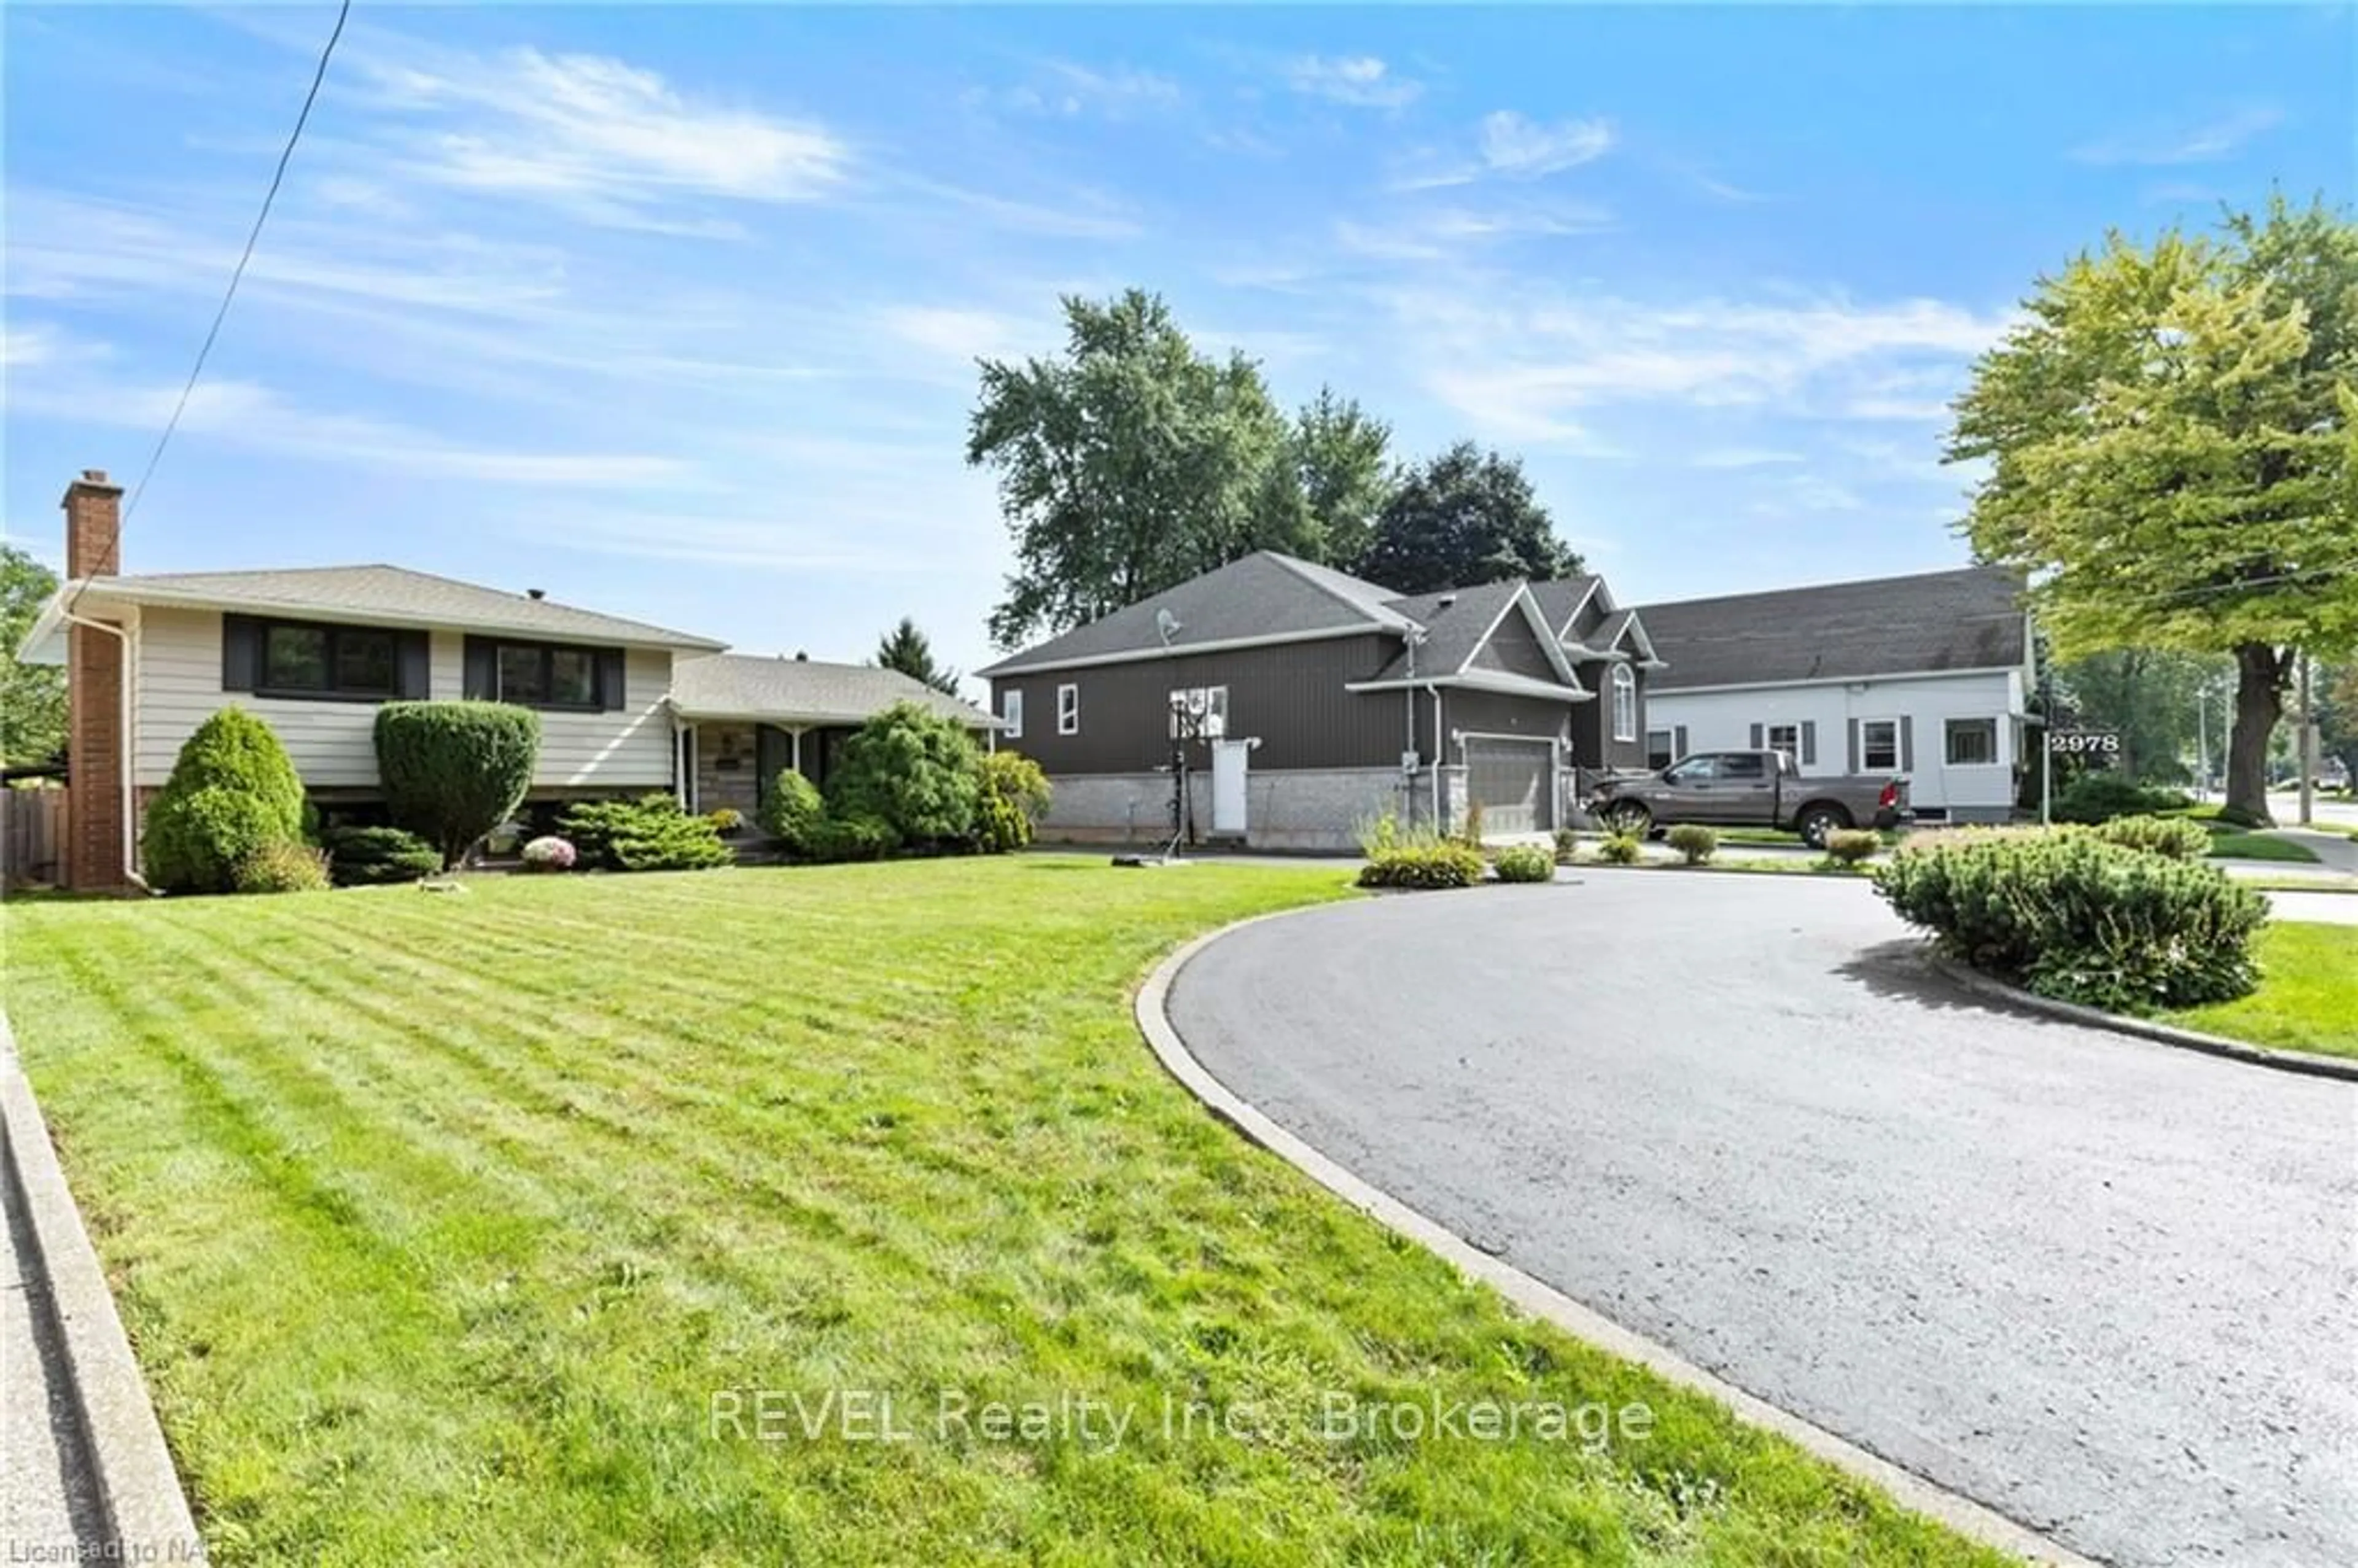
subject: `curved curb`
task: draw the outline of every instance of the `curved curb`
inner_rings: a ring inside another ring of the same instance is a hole
[[[108,1532],[107,1562],[202,1563],[205,1550],[97,1255],[64,1178],[41,1113],[19,1065],[5,1014],[0,1014],[0,1180],[9,1183],[21,1197],[49,1292],[48,1329],[54,1335],[70,1379],[74,1414]]]
[[[2018,1010],[2044,1014],[2060,1020],[2275,1070],[2358,1083],[2358,1059],[2339,1058],[2296,1051],[2280,1051],[2049,998],[2005,983],[1928,948],[1923,955],[1928,967],[1964,990]]]
[[[1140,988],[1133,1005],[1136,1022],[1164,1068],[1216,1117],[1393,1232],[1427,1249],[1470,1278],[1492,1287],[1518,1307],[1610,1354],[1643,1366],[1669,1383],[1718,1401],[1747,1423],[1773,1432],[1844,1473],[1883,1489],[1907,1509],[1934,1519],[1975,1541],[2028,1561],[2070,1568],[2102,1568],[2099,1564],[1979,1504],[1874,1454],[1834,1433],[1727,1383],[1664,1346],[1625,1328],[1503,1260],[1481,1251],[1444,1226],[1350,1173],[1223,1086],[1189,1051],[1168,1017],[1165,1004],[1173,983],[1189,961],[1212,943],[1257,924],[1303,915],[1330,904],[1258,915],[1194,938],[1161,961]]]

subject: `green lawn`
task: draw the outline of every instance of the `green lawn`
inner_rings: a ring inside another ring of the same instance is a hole
[[[2255,993],[2235,1001],[2168,1014],[2169,1022],[2266,1046],[2358,1057],[2358,926],[2304,923],[2272,923],[2262,929],[2256,945],[2263,982]]]
[[[1345,894],[1340,869],[1116,871],[1093,859],[1023,859],[596,879],[486,879],[441,897],[399,888],[248,900],[36,904],[6,911],[7,1004],[219,1563],[545,1562],[1920,1564],[1999,1562],[1695,1398],[1510,1311],[1226,1130],[1161,1074],[1129,1019],[1127,994],[1145,968],[1184,937],[1240,915]],[[1532,1433],[1515,1443],[1314,1430],[1324,1390],[1379,1400],[1651,1407],[1654,1430],[1597,1448]],[[974,1402],[1091,1398],[1136,1413],[1124,1441],[1007,1442],[939,1420],[946,1388]],[[850,1442],[828,1390],[885,1391],[909,1442]],[[1238,1420],[1238,1437],[1164,1426],[1165,1398]],[[751,1426],[752,1390],[773,1390],[773,1442]]]
[[[2265,832],[2245,829],[2219,819],[2220,806],[2213,803],[2187,808],[2182,815],[2203,823],[2212,835],[2209,858],[2230,858],[2294,863],[2320,863],[2320,857],[2305,845],[2267,836]]]

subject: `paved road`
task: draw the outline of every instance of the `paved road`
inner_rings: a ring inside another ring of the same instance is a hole
[[[1180,975],[1170,1014],[1191,1049],[1224,1083],[1349,1168],[1576,1298],[1744,1387],[2095,1557],[2123,1564],[2309,1568],[2358,1562],[2358,1086],[2268,1071],[1985,1007],[1924,976],[1888,912],[1844,883],[1621,873],[1547,886],[1368,900],[1261,925],[1215,943]]]

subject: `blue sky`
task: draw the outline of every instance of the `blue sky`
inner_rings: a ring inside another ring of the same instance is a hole
[[[2116,226],[2140,234],[2266,193],[2351,195],[2357,55],[2351,8],[997,10],[420,8],[358,7],[269,230],[196,399],[125,538],[130,570],[393,561],[688,628],[755,650],[858,659],[905,612],[961,667],[979,665],[1008,552],[989,480],[961,462],[975,358],[1052,350],[1059,293],[1158,289],[1205,347],[1245,349],[1291,405],[1329,382],[1390,420],[1403,455],[1468,436],[1521,454],[1561,529],[1630,601],[1954,565],[1961,475],[1937,466],[1942,406],[2034,276]],[[171,406],[333,16],[297,5],[222,11],[9,6],[5,16],[6,514],[10,535],[55,560],[61,483],[83,466],[135,474]]]

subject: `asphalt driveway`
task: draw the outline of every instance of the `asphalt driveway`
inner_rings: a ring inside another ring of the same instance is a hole
[[[1178,977],[1168,1011],[1189,1048],[1227,1086],[1357,1173],[1595,1309],[1738,1385],[2097,1558],[2125,1564],[2322,1565],[2358,1563],[2358,1087],[2270,1071],[1989,1008],[1926,975],[1898,922],[1858,885],[1800,880],[1604,873],[1575,883],[1368,900],[1258,925],[1212,944]]]

